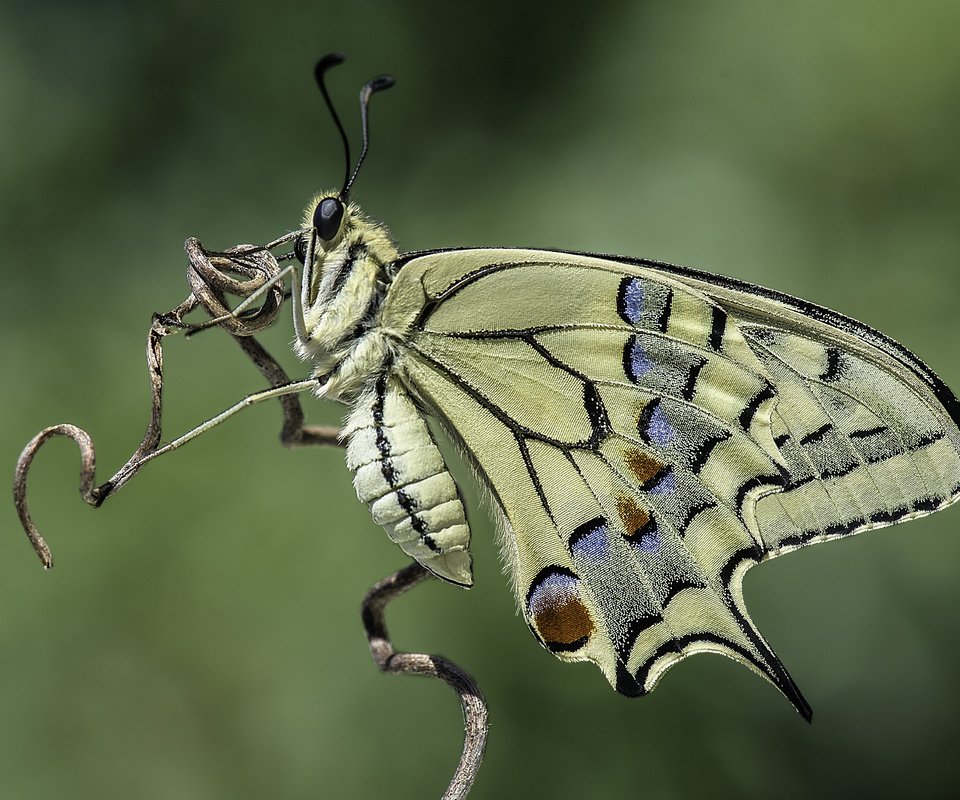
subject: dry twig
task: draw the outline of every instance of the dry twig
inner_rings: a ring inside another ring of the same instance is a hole
[[[42,445],[52,437],[65,436],[74,439],[81,452],[80,493],[83,501],[97,508],[135,475],[145,463],[165,451],[161,446],[163,367],[162,339],[176,332],[194,333],[216,325],[228,331],[273,388],[291,383],[282,367],[253,336],[275,322],[285,295],[278,279],[279,263],[271,251],[294,240],[298,234],[290,234],[264,246],[241,245],[220,253],[207,252],[193,237],[185,243],[189,264],[187,275],[192,293],[172,311],[154,315],[147,337],[146,357],[151,394],[150,418],[141,443],[127,461],[110,479],[95,487],[96,459],[92,439],[85,430],[67,423],[47,427],[35,436],[22,451],[16,466],[13,491],[15,507],[25,531],[45,568],[53,566],[50,549],[32,520],[28,509],[26,484],[30,465]],[[483,757],[487,731],[487,711],[481,693],[471,676],[450,661],[436,656],[396,652],[388,636],[382,615],[389,601],[429,576],[420,564],[413,564],[374,586],[363,601],[362,614],[373,660],[384,672],[420,674],[445,680],[458,694],[465,719],[465,741],[460,763],[443,798],[457,800],[467,796]],[[336,427],[304,425],[304,414],[296,394],[278,396],[284,414],[280,437],[285,446],[340,445]],[[262,307],[234,315],[226,305],[225,293],[249,299],[263,295]],[[189,325],[182,318],[201,307],[213,318],[203,325]]]
[[[430,576],[426,569],[417,562],[402,569],[373,586],[362,601],[361,614],[372,657],[377,666],[386,673],[422,675],[442,679],[457,693],[463,711],[465,730],[464,745],[459,765],[444,795],[442,800],[461,800],[469,793],[483,758],[488,728],[488,712],[482,693],[473,678],[456,664],[442,657],[416,653],[401,653],[396,651],[389,637],[384,620],[384,609],[389,602]]]

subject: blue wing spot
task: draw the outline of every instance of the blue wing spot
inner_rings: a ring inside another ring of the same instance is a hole
[[[578,561],[587,564],[600,565],[605,564],[609,556],[608,529],[607,523],[602,517],[598,517],[578,527],[571,536],[569,544],[571,553]]]
[[[647,427],[646,436],[647,440],[653,444],[660,446],[664,446],[669,444],[676,438],[676,431],[668,420],[661,404],[658,402],[651,415]]]
[[[632,325],[638,324],[642,315],[644,302],[644,292],[642,279],[635,277],[625,277],[621,282],[617,297],[618,312],[625,321]]]
[[[657,552],[660,548],[661,543],[659,533],[656,529],[655,530],[642,534],[637,541],[631,543],[641,552],[649,555]]]
[[[546,572],[533,582],[528,598],[528,608],[532,616],[541,613],[548,607],[561,603],[568,602],[578,596],[578,589],[579,579],[571,572],[558,568],[554,571]]]
[[[642,378],[653,369],[654,365],[635,336],[629,336],[624,349],[624,370],[627,377],[634,383],[639,383]]]
[[[676,492],[676,480],[674,472],[671,468],[664,474],[656,484],[649,489],[650,494],[670,494]]]

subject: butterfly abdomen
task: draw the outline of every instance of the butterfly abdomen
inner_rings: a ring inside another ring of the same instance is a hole
[[[347,465],[355,474],[354,483],[359,499],[369,505],[374,519],[401,549],[439,577],[464,586],[472,585],[471,557],[468,551],[470,534],[458,489],[422,416],[405,390],[396,379],[383,375],[356,403],[342,435],[348,438]]]

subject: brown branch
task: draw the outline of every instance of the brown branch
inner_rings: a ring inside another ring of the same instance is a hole
[[[414,563],[381,581],[372,587],[362,602],[361,614],[372,657],[378,668],[386,673],[423,675],[444,680],[457,694],[463,711],[465,730],[464,746],[459,764],[442,800],[461,800],[469,793],[483,758],[488,729],[488,714],[486,704],[479,687],[471,676],[457,665],[443,657],[416,653],[401,653],[396,651],[389,637],[384,618],[385,607],[394,599],[431,576],[420,563]]]
[[[65,436],[72,438],[81,449],[80,488],[82,499],[96,508],[133,477],[160,447],[162,432],[163,362],[162,340],[173,333],[195,329],[182,319],[200,306],[235,338],[264,377],[275,387],[290,381],[278,363],[252,336],[276,321],[283,298],[283,288],[276,280],[279,270],[278,260],[269,249],[290,240],[289,236],[263,247],[242,245],[220,253],[207,252],[197,239],[188,239],[184,246],[189,260],[188,277],[192,292],[183,302],[169,312],[154,315],[147,335],[146,359],[151,396],[149,422],[140,444],[124,465],[108,480],[95,488],[96,459],[92,439],[86,431],[69,423],[45,428],[26,445],[17,462],[13,488],[14,504],[27,536],[45,568],[53,564],[49,547],[32,520],[27,503],[27,475],[36,453],[50,437]],[[323,426],[304,426],[302,409],[296,396],[289,395],[279,398],[285,415],[280,437],[284,444],[338,444],[337,429]],[[263,306],[233,317],[225,303],[224,295],[229,292],[246,298],[258,293],[265,293]],[[245,276],[247,280],[238,280],[229,273]]]
[[[292,238],[292,234],[263,247],[239,246],[222,253],[207,253],[197,239],[188,239],[185,246],[190,264],[188,272],[192,293],[171,312],[153,315],[146,342],[146,358],[151,397],[149,422],[140,444],[124,465],[107,482],[95,487],[96,460],[93,442],[87,431],[68,423],[45,428],[26,445],[17,462],[13,490],[15,506],[23,528],[46,569],[53,565],[50,549],[33,522],[27,506],[27,476],[34,457],[46,441],[59,435],[74,439],[81,451],[80,493],[83,500],[96,508],[128,481],[159,451],[162,433],[163,358],[162,339],[176,331],[197,332],[215,325],[226,329],[272,387],[291,383],[284,370],[252,335],[274,323],[284,296],[277,278],[280,266],[270,250]],[[372,587],[362,603],[362,617],[373,660],[381,671],[398,674],[416,674],[441,679],[453,688],[459,698],[465,722],[465,740],[460,761],[444,796],[445,800],[466,798],[482,761],[488,729],[487,710],[482,694],[472,677],[455,664],[439,656],[395,652],[385,625],[384,612],[387,603],[430,576],[421,565],[414,563]],[[279,397],[284,416],[280,436],[284,446],[321,445],[342,446],[336,427],[304,425],[304,414],[298,398],[292,394]],[[245,298],[265,294],[262,307],[234,315],[225,303],[226,292]],[[200,306],[213,318],[198,327],[185,323],[182,318]],[[236,280],[228,272],[248,277],[245,281]]]

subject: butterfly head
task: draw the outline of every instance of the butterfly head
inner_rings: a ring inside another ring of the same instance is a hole
[[[299,261],[305,264],[308,251],[312,251],[312,266],[316,264],[341,243],[345,233],[355,227],[355,221],[359,211],[356,205],[344,200],[338,191],[328,191],[319,193],[310,199],[304,211],[301,227],[301,236],[295,241],[295,254]]]
[[[385,226],[367,217],[357,204],[343,198],[340,192],[332,190],[318,193],[310,199],[303,213],[300,237],[295,241],[294,248],[297,259],[314,273],[322,273],[327,264],[346,258],[348,249],[362,247],[368,250],[371,246],[376,253],[382,249],[379,245],[392,240]]]

